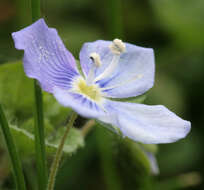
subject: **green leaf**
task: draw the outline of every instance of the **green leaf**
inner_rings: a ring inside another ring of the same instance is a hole
[[[12,126],[12,132],[18,145],[21,152],[27,155],[34,154],[35,147],[34,146],[34,138],[33,105],[33,80],[28,78],[24,73],[23,66],[21,62],[10,63],[4,64],[0,66],[0,98],[3,103],[6,110],[9,114],[10,122]],[[56,101],[52,94],[47,93],[43,91],[43,98],[45,122],[45,131],[47,150],[49,153],[54,151],[58,145],[59,141],[63,134],[65,128],[64,126],[67,120],[70,110],[70,109],[62,106]],[[80,131],[76,129],[71,129],[70,134],[69,134],[63,151],[69,154],[76,151],[80,147],[84,146],[84,140],[82,136]]]
[[[124,139],[121,132],[118,128],[96,121],[97,122],[96,127],[100,127],[100,128],[104,127],[107,128],[113,132],[114,133],[106,133],[106,135],[110,136],[111,134],[112,140],[113,142],[114,140],[117,145],[118,143],[118,155],[116,156],[120,157],[121,161],[121,163],[122,161],[124,166],[126,169],[126,163],[128,164],[127,168],[133,168],[131,169],[136,171],[131,171],[132,173],[137,172],[141,173],[141,175],[148,175],[152,173],[152,169],[151,162],[148,157],[147,152],[149,152],[155,154],[157,151],[157,145],[146,144],[138,143],[126,137]],[[110,141],[109,143],[114,143]]]
[[[25,76],[22,66],[21,62],[17,62],[13,63],[10,63],[1,65],[0,68],[0,98],[6,110],[9,114],[11,116],[21,118],[27,118],[32,115],[33,96],[32,89],[32,80],[26,77]]]
[[[11,130],[17,144],[21,153],[26,154],[34,154],[34,135],[26,130],[15,126],[13,125],[11,125]],[[77,128],[72,128],[69,133],[63,150],[65,154],[70,154],[74,153],[77,149],[83,147],[84,145],[84,140],[82,135],[81,134],[80,130],[76,129]],[[46,144],[47,152],[50,153],[54,153],[56,150],[59,144],[61,138],[65,129],[66,128],[62,128],[55,131],[55,136],[53,135],[46,137]]]
[[[122,134],[119,128],[106,123],[99,121],[100,120],[95,120],[98,126],[100,127],[104,127],[114,133],[118,135],[122,136]]]
[[[144,144],[140,143],[140,144],[144,149],[145,151],[155,154],[158,152],[158,145],[154,144]]]
[[[31,117],[33,117],[33,87],[32,89],[33,84],[33,80],[27,77],[24,72],[22,62],[16,62],[4,64],[0,66],[0,98],[6,110],[9,114],[10,118],[15,119],[17,118],[19,123],[21,123]],[[60,105],[50,93],[43,92],[44,114],[45,117],[49,118],[53,125],[57,125],[64,120],[65,120],[70,110],[69,108],[66,108]]]
[[[148,157],[147,156],[143,148],[137,143],[127,138],[125,138],[123,143],[123,147],[126,152],[127,152],[127,157],[128,155],[129,160],[133,166],[139,169],[141,173],[146,174],[150,174],[151,172],[151,164]]]

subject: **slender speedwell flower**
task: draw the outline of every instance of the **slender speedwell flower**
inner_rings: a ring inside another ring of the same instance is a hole
[[[24,57],[23,59],[25,72],[28,77],[37,79],[43,90],[53,94],[60,104],[70,107],[81,115],[88,118],[94,118],[103,122],[119,128],[123,135],[129,137],[130,139],[144,143],[169,143],[185,137],[190,130],[190,122],[183,120],[163,106],[150,106],[141,104],[116,101],[119,98],[126,98],[138,96],[143,94],[153,86],[155,67],[153,49],[140,47],[128,43],[124,43],[118,39],[111,41],[106,41],[100,40],[93,42],[84,44],[80,52],[80,62],[83,73],[82,76],[78,70],[75,59],[72,55],[65,47],[56,30],[47,26],[42,18],[32,25],[12,34],[17,49],[24,50]]]

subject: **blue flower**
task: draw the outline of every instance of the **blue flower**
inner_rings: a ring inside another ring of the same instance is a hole
[[[128,43],[124,43],[120,40],[106,41],[100,40],[93,42],[84,44],[80,52],[80,62],[83,73],[82,76],[77,68],[76,62],[73,56],[65,47],[56,30],[47,26],[42,18],[32,25],[12,34],[17,49],[24,50],[24,57],[23,59],[25,72],[28,77],[37,79],[43,90],[53,94],[60,104],[64,106],[70,107],[81,115],[88,118],[94,118],[103,122],[119,128],[123,135],[128,137],[132,140],[150,144],[165,143],[170,143],[185,137],[190,130],[190,122],[183,120],[163,106],[159,105],[155,106],[151,106],[140,104],[114,101],[114,98],[125,98],[134,97],[143,94],[153,86],[155,67],[153,49],[140,47]]]

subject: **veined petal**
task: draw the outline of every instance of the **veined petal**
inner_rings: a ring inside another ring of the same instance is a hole
[[[104,87],[104,91],[107,95],[107,97],[118,98],[125,98],[132,97],[140,95],[144,93],[152,87],[154,83],[154,75],[155,71],[154,56],[153,49],[149,48],[144,48],[133,45],[126,43],[126,52],[121,55],[118,66],[115,72],[112,77],[99,82]]]
[[[28,77],[37,79],[45,91],[52,92],[55,85],[64,89],[68,89],[70,87],[70,83],[75,76],[79,75],[77,69],[74,57],[72,55],[65,47],[62,41],[58,35],[56,30],[47,26],[43,19],[40,19],[33,24],[17,32],[12,33],[13,38],[17,49],[24,50],[24,60],[23,58],[24,65],[24,69]]]
[[[141,142],[147,144],[171,143],[183,138],[189,133],[191,125],[190,122],[186,121],[182,119],[172,112],[163,106],[158,105],[156,106],[150,106],[141,104],[127,103],[117,102],[113,101],[109,101],[109,107],[110,112],[115,112],[117,116],[118,121],[116,126],[119,127],[122,132],[124,136],[126,136],[135,141]]]
[[[113,73],[109,76],[97,82],[103,88],[105,93],[106,93],[107,97],[118,98],[123,98],[132,97],[140,95],[144,93],[152,87],[154,83],[154,77],[155,69],[153,49],[149,48],[145,48],[137,46],[127,43],[125,43],[126,48],[125,52],[121,54],[118,64]],[[86,77],[87,76],[91,67],[93,63],[89,57],[89,56],[93,51],[100,55],[102,65],[96,69],[95,76],[99,76],[108,66],[111,62],[114,56],[109,47],[112,42],[110,41],[105,41],[100,40],[90,43],[85,43],[82,48],[80,54],[80,59],[83,71]]]
[[[86,97],[81,94],[77,93],[73,93],[67,90],[64,90],[60,88],[56,87],[55,87],[53,91],[53,94],[60,104],[61,104],[66,107],[70,107],[76,111],[76,112],[85,117],[92,118],[101,118],[101,119],[107,115],[103,108],[103,105],[100,105],[93,101],[92,101]]]

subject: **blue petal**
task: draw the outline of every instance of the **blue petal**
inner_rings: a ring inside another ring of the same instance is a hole
[[[107,117],[107,113],[103,111],[103,105],[99,105],[93,101],[80,94],[76,93],[72,93],[67,90],[64,90],[60,88],[55,87],[53,93],[53,94],[60,104],[61,104],[66,107],[70,107],[74,110],[79,114],[85,117],[92,118],[103,119],[103,117]]]
[[[141,104],[127,103],[117,102],[113,101],[109,101],[109,112],[115,112],[117,116],[117,127],[119,127],[122,132],[124,136],[126,136],[135,141],[147,144],[169,143],[174,142],[185,137],[189,133],[191,126],[190,122],[186,121],[182,119],[172,112],[163,106],[157,105],[159,106],[150,106]]]
[[[125,43],[126,47],[126,52],[121,55],[118,65],[114,72],[110,76],[103,80],[99,81],[99,85],[104,88],[104,93],[105,91],[107,97],[118,98],[123,98],[132,97],[140,95],[144,93],[152,87],[154,83],[154,77],[155,69],[153,49],[149,48],[144,48],[127,43]],[[99,54],[101,58],[102,66],[96,70],[96,76],[100,75],[111,62],[113,55],[108,46],[113,42],[109,41],[105,41],[100,40],[90,43],[85,43],[82,48],[80,54],[80,59],[83,71],[87,77],[90,68],[93,63],[92,62],[89,57],[90,53],[95,52]]]
[[[24,60],[23,58],[24,65],[24,69],[28,77],[37,79],[40,83],[42,87],[45,91],[52,92],[55,85],[61,88],[66,89],[70,88],[70,84],[74,77],[79,76],[77,69],[74,58],[71,53],[67,51],[63,43],[58,35],[56,30],[48,27],[42,18],[33,24],[17,32],[11,33],[15,43],[15,47],[20,50],[24,50]]]
[[[102,65],[98,68],[96,72],[96,76],[97,76],[102,73],[107,66],[111,61],[113,57],[113,55],[110,50],[109,47],[109,46],[111,43],[111,41],[110,41],[96,40],[98,41],[85,43],[84,44],[80,52],[80,63],[85,76],[88,76],[89,71],[93,63],[93,62],[90,58],[90,54],[94,52],[99,54],[101,58]]]

